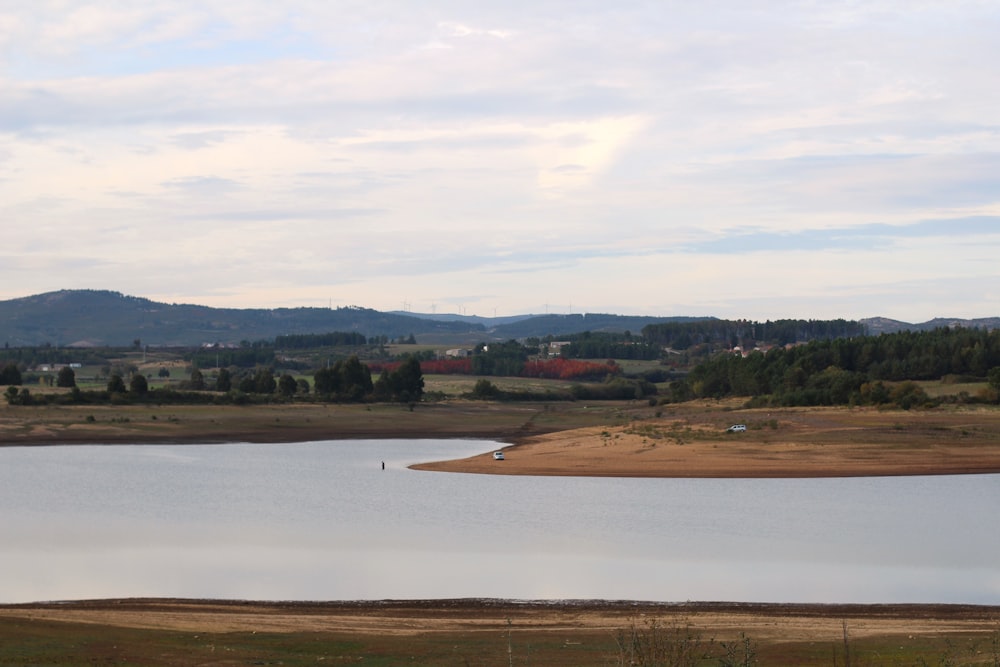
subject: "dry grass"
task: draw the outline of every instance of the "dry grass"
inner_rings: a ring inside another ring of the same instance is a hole
[[[698,603],[670,604],[615,602],[518,603],[499,600],[449,600],[316,603],[272,603],[175,600],[110,600],[69,603],[0,606],[0,664],[112,664],[176,665],[281,664],[290,665],[363,663],[368,665],[447,664],[614,665],[620,657],[615,639],[620,630],[660,628],[669,633],[675,628],[718,649],[721,642],[737,642],[742,635],[749,637],[761,665],[828,665],[842,655],[844,627],[848,628],[852,655],[862,664],[992,664],[1000,608],[959,605],[807,605]]]
[[[99,442],[202,442],[245,441],[268,442],[346,438],[368,438],[471,437],[503,439],[600,423],[611,418],[615,412],[634,409],[627,405],[611,404],[587,410],[574,403],[558,402],[551,404],[514,403],[502,404],[454,400],[440,403],[421,404],[412,409],[400,404],[346,405],[300,403],[241,406],[166,406],[148,405],[126,406],[18,406],[0,405],[0,441],[4,444],[33,444]]]

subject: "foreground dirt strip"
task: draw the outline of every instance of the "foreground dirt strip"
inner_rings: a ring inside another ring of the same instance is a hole
[[[308,603],[280,603],[159,599],[123,599],[0,606],[0,616],[24,619],[84,623],[108,626],[198,632],[324,632],[368,635],[445,633],[507,630],[509,618],[512,628],[552,631],[613,631],[648,618],[710,632],[718,638],[735,637],[742,631],[762,641],[826,641],[839,637],[846,622],[853,637],[905,634],[978,633],[996,632],[1000,618],[1000,607],[967,605],[846,605],[699,603],[670,604],[617,601],[524,602],[487,599]]]

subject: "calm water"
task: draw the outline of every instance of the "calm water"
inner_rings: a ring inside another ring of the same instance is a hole
[[[253,445],[0,447],[0,602],[139,596],[166,596],[283,600],[484,597],[537,599],[596,598],[677,601],[687,600],[1000,603],[1000,475],[812,480],[699,480],[518,477],[417,472],[406,469],[410,463],[471,455],[495,448],[485,441],[371,441]]]

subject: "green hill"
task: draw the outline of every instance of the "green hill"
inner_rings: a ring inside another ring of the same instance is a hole
[[[391,339],[411,334],[454,333],[484,330],[481,324],[434,321],[354,307],[342,308],[223,309],[186,304],[166,304],[110,291],[88,290],[62,290],[44,294],[0,302],[0,340],[9,346],[128,346],[137,340],[152,346],[189,346],[210,343],[226,344],[271,339],[278,335],[339,331],[358,332],[368,336],[386,336]]]

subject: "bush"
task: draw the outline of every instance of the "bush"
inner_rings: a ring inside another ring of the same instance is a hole
[[[130,392],[140,396],[145,395],[149,389],[147,378],[141,374],[137,373],[132,376],[130,381],[129,390]]]
[[[924,390],[919,385],[914,382],[907,381],[896,386],[892,391],[890,395],[892,402],[902,409],[907,410],[914,408],[925,407],[933,405],[933,403]]]
[[[472,398],[484,400],[500,398],[501,392],[498,387],[488,380],[484,379],[479,379],[476,383],[471,393]]]
[[[12,363],[8,363],[0,372],[0,385],[22,385],[22,376],[20,370],[16,364]]]
[[[58,371],[57,382],[57,387],[68,388],[76,386],[75,379],[75,372],[68,366],[64,366]]]

